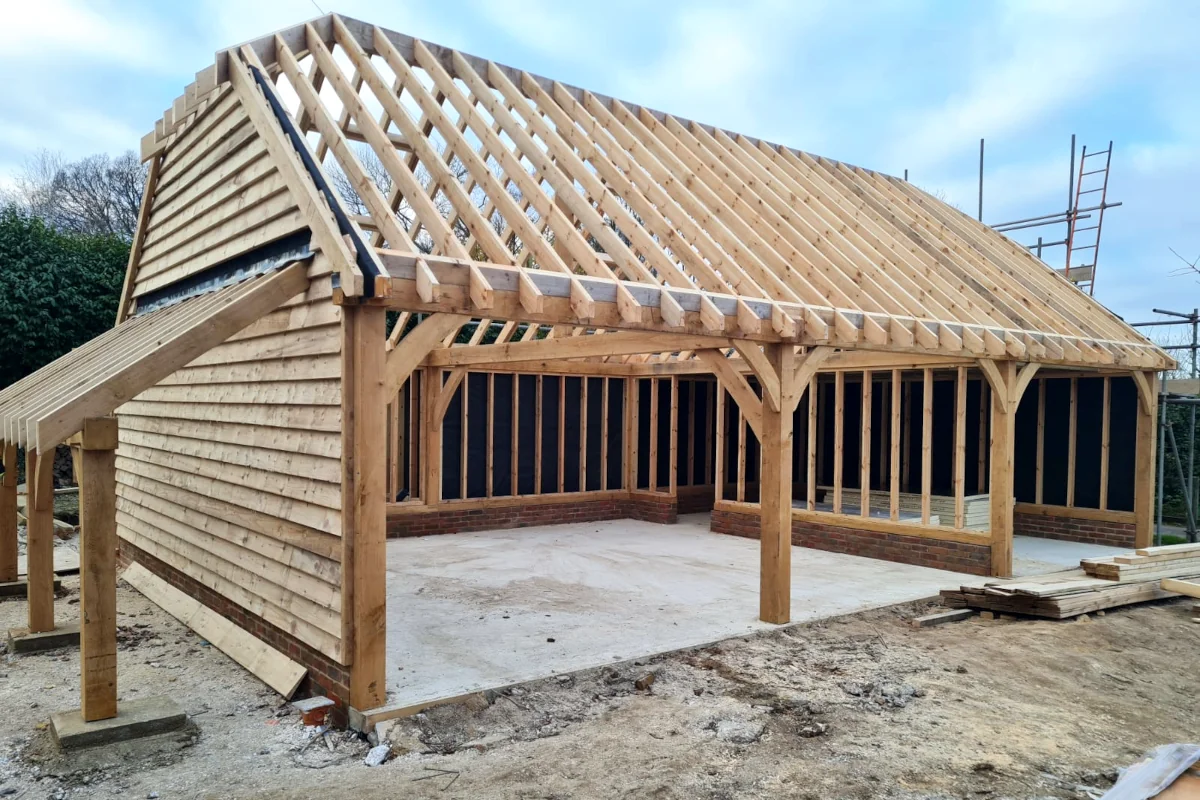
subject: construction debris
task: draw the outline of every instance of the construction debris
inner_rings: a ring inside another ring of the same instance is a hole
[[[1200,576],[1200,544],[1186,544],[1138,549],[1135,553],[1099,559],[1082,559],[1080,569],[1009,581],[991,581],[982,586],[967,586],[941,592],[944,604],[955,609],[969,608],[1059,619],[1069,618],[1110,608],[1187,594],[1186,587],[1195,586],[1200,593],[1200,584],[1187,583],[1182,579]]]
[[[927,614],[910,620],[912,627],[919,628],[930,627],[943,624],[950,622],[960,621],[971,617],[974,612],[969,609],[955,609],[951,610]]]

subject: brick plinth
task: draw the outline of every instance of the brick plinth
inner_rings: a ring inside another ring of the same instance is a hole
[[[677,487],[678,498],[677,502],[679,514],[702,513],[712,511],[714,507],[715,497],[715,490],[713,485],[705,486],[681,486]]]
[[[458,506],[454,503],[447,503],[430,509],[417,505],[411,507],[389,506],[387,518],[387,535],[392,538],[515,528],[557,524],[591,522],[626,518],[672,525],[677,519],[677,504],[672,496],[645,493],[621,494],[590,499],[585,497],[557,502],[508,503],[484,506],[475,504]]]
[[[1014,516],[1014,534],[1019,535],[1117,547],[1131,548],[1135,546],[1135,524],[1112,521],[1016,512]]]
[[[287,633],[187,575],[122,539],[119,543],[118,562],[122,569],[135,561],[171,585],[194,598],[307,668],[308,672],[297,691],[297,697],[326,695],[338,704],[332,719],[335,725],[344,726],[346,722],[346,710],[349,700],[349,672],[346,668]]]
[[[990,546],[866,530],[794,519],[792,525],[792,545],[800,546],[946,570],[981,575],[990,574]],[[711,529],[716,532],[756,539],[760,537],[760,520],[757,514],[716,508],[712,515]]]

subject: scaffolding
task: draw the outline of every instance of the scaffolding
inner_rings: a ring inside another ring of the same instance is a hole
[[[1197,407],[1200,403],[1200,392],[1196,386],[1200,376],[1200,363],[1197,358],[1200,347],[1200,309],[1194,309],[1189,313],[1155,308],[1153,312],[1173,319],[1132,323],[1133,327],[1191,326],[1191,343],[1161,345],[1167,351],[1190,351],[1190,384],[1185,386],[1183,391],[1171,391],[1171,381],[1165,379],[1163,389],[1159,395],[1158,421],[1157,482],[1155,513],[1155,543],[1161,543],[1163,532],[1164,489],[1168,444],[1174,461],[1174,471],[1184,497],[1187,542],[1197,542],[1197,518],[1200,514],[1197,504],[1197,479],[1195,470],[1196,454]],[[1168,419],[1168,409],[1172,406],[1187,408],[1188,426],[1186,461],[1186,473],[1184,469],[1184,458],[1173,428]]]

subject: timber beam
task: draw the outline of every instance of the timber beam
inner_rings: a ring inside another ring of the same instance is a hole
[[[579,275],[379,248],[377,255],[389,277],[383,295],[367,302],[399,310],[450,313],[543,324],[583,326],[587,328],[691,334],[767,343],[784,341],[807,346],[831,345],[849,349],[979,358],[989,356],[984,341],[1004,341],[1008,348],[992,357],[1028,360],[1032,354],[1045,352],[1038,362],[1078,364],[1084,354],[1099,366],[1155,367],[1161,358],[1156,348],[1074,337],[808,305],[640,282]]]

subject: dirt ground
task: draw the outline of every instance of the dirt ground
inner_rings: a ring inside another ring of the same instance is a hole
[[[1112,784],[1117,770],[1160,743],[1200,740],[1200,697],[1194,672],[1200,650],[1200,626],[1190,623],[1191,601],[1169,601],[1066,622],[974,619],[930,629],[913,629],[904,622],[930,604],[899,606],[728,641],[716,647],[552,678],[399,722],[383,732],[393,746],[390,761],[375,769],[362,764],[370,744],[345,733],[316,734],[269,689],[124,584],[119,588],[120,694],[124,698],[170,695],[190,713],[192,728],[187,733],[60,756],[45,725],[50,713],[78,706],[78,651],[5,658],[0,668],[0,798],[435,798],[1004,798],[1083,798]],[[60,620],[77,617],[77,581],[70,579],[56,609]],[[0,601],[0,629],[23,623],[25,602]],[[635,682],[653,674],[646,689]]]

